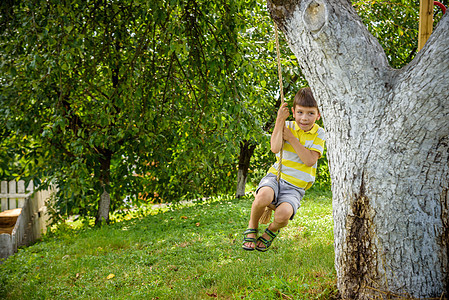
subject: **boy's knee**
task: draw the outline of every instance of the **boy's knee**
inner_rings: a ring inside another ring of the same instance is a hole
[[[294,211],[292,206],[288,203],[283,203],[277,207],[275,213],[275,217],[274,215],[275,222],[280,223],[288,223],[288,222]]]
[[[255,202],[265,206],[269,205],[273,200],[274,198],[274,190],[269,187],[264,187],[260,189],[255,197]]]

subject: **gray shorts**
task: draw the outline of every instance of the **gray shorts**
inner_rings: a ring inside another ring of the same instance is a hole
[[[297,187],[289,183],[282,179],[278,182],[275,174],[269,173],[264,177],[262,178],[256,191],[256,195],[261,188],[266,186],[272,188],[275,194],[274,199],[271,204],[277,207],[282,203],[286,202],[290,204],[293,209],[293,213],[289,220],[292,220],[300,206],[300,202],[303,197],[305,193],[304,189]]]

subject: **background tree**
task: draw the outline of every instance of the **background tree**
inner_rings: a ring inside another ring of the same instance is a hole
[[[385,295],[407,295],[418,298],[448,296],[448,252],[449,226],[447,222],[448,208],[449,156],[448,91],[445,84],[449,81],[449,38],[445,33],[449,28],[449,16],[444,15],[426,45],[411,62],[401,69],[392,69],[380,44],[369,32],[348,2],[335,0],[313,0],[309,1],[267,1],[272,17],[279,25],[320,103],[328,135],[327,142],[333,193],[336,267],[340,292],[345,299],[361,299]]]
[[[22,155],[26,165],[19,174],[23,176],[27,169],[35,180],[46,179],[41,188],[52,182],[59,186],[57,209],[60,214],[96,215],[97,222],[108,221],[110,208],[114,210],[121,207],[125,196],[150,200],[161,198],[167,201],[174,201],[175,197],[205,195],[225,190],[234,185],[235,176],[226,176],[236,163],[235,159],[239,136],[238,124],[246,124],[253,121],[242,109],[235,92],[235,66],[241,59],[237,50],[237,30],[245,20],[236,18],[235,6],[225,1],[214,3],[207,1],[180,1],[141,3],[125,1],[72,1],[68,3],[57,1],[31,1],[1,2],[1,38],[2,68],[0,109],[8,131],[19,139],[28,141],[27,150]]]
[[[40,179],[46,179],[42,187],[51,181],[59,186],[56,211],[61,215],[92,215],[98,211],[97,220],[108,218],[109,200],[113,210],[121,209],[125,196],[146,201],[173,201],[233,191],[236,178],[235,166],[239,165],[239,195],[243,195],[253,151],[258,153],[251,169],[256,172],[255,181],[260,177],[259,167],[265,170],[272,159],[267,153],[267,138],[278,103],[272,100],[279,97],[272,23],[263,4],[256,1],[221,2],[217,3],[189,0],[166,3],[138,4],[125,1],[111,2],[74,1],[73,5],[50,1],[41,6],[38,1],[2,2],[2,39],[3,59],[2,106],[8,129],[20,138],[27,136],[28,146],[16,144],[16,149],[30,149],[22,154],[26,166],[14,174],[23,176],[29,171],[38,185]],[[297,89],[293,83],[299,79],[297,64],[285,46],[282,52],[288,58],[283,60],[285,95]],[[251,24],[251,15],[259,17]]]

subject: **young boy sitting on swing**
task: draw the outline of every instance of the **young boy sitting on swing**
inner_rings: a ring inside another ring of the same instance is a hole
[[[320,117],[319,109],[310,88],[302,88],[295,96],[292,110],[294,121],[286,121],[290,114],[286,102],[279,108],[274,129],[271,138],[271,151],[277,155],[277,162],[269,169],[268,173],[260,182],[252,206],[248,229],[244,232],[243,249],[252,250],[267,251],[281,228],[285,227],[294,216],[307,189],[311,187],[315,179],[317,161],[324,151],[325,135],[324,129],[315,123]],[[267,228],[261,237],[257,237],[259,220],[267,207],[275,208],[274,220]],[[278,182],[277,178],[279,159],[281,149],[283,153],[281,176]],[[282,134],[285,141],[282,149]]]

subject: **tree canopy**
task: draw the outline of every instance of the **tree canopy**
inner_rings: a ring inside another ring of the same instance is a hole
[[[43,186],[54,182],[59,188],[58,207],[61,214],[92,214],[97,208],[97,200],[104,189],[111,194],[113,209],[120,208],[125,196],[154,201],[196,196],[228,191],[235,186],[235,171],[239,142],[243,139],[264,140],[264,133],[259,123],[272,112],[265,107],[273,95],[272,84],[276,79],[266,67],[273,64],[273,59],[258,66],[259,61],[266,59],[265,43],[268,39],[267,13],[262,5],[256,2],[162,1],[143,3],[124,1],[22,1],[21,3],[2,2],[1,27],[2,70],[1,87],[1,117],[6,125],[1,135],[9,137],[0,155],[24,162],[15,174],[32,178]],[[263,12],[265,28],[246,22],[252,11]],[[3,177],[9,175],[8,166],[3,165]],[[256,35],[261,39],[257,44],[252,44]]]

